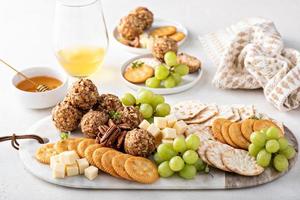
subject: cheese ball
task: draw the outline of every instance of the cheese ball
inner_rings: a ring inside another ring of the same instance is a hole
[[[96,86],[95,86],[91,80],[87,79],[80,79],[73,84],[69,91],[65,100],[71,103],[73,106],[82,110],[86,110],[86,111],[90,109],[96,104],[99,97],[98,91]]]
[[[66,101],[63,101],[55,106],[52,111],[52,119],[56,128],[61,131],[63,132],[67,132],[72,131],[78,128],[82,115],[81,111],[74,107],[73,105]]]
[[[135,156],[148,157],[154,152],[155,148],[155,138],[149,133],[145,130],[141,129],[135,129],[128,132],[127,132],[124,143],[124,148],[125,152],[131,155]]]
[[[120,35],[124,38],[131,41],[133,40],[141,34],[142,34],[144,29],[145,25],[141,19],[139,18],[134,14],[129,14],[121,19],[117,29]]]
[[[96,138],[97,134],[98,134],[99,130],[98,131],[99,126],[104,125],[108,122],[109,117],[107,113],[105,112],[97,111],[93,111],[91,110],[82,117],[80,124],[83,134],[89,138]]]
[[[119,98],[115,95],[111,94],[103,94],[99,96],[97,106],[95,109],[98,110],[106,110],[108,113],[115,112],[123,107],[122,103]]]
[[[144,26],[143,25],[143,29],[147,29],[151,27],[154,20],[153,18],[153,14],[150,10],[145,7],[138,7],[131,12],[131,13],[137,16],[142,21]]]
[[[164,56],[168,51],[172,51],[176,53],[178,49],[178,46],[176,41],[170,38],[156,38],[154,41],[152,48],[152,53],[153,57],[157,59],[162,62],[164,61]]]

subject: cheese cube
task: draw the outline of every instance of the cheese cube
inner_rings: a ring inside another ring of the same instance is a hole
[[[96,178],[98,174],[98,168],[97,168],[93,166],[90,166],[84,170],[84,175],[90,180],[92,180]]]
[[[154,125],[159,128],[162,129],[167,127],[167,119],[163,117],[154,117]]]
[[[162,139],[162,143],[174,144],[173,143],[173,139]]]
[[[57,163],[53,166],[52,170],[52,174],[53,178],[64,178],[65,176],[65,165],[61,163]]]
[[[147,129],[150,125],[150,123],[146,120],[145,119],[139,124],[139,128],[146,130],[147,130]]]
[[[177,121],[177,118],[173,115],[168,115],[167,117],[166,115],[167,123],[167,127],[173,128],[173,127]]]
[[[53,156],[51,156],[50,159],[50,168],[53,169],[56,164],[60,163],[59,160],[59,156],[57,155]]]
[[[181,120],[179,121],[178,121],[175,123],[173,128],[176,129],[177,135],[181,135],[185,132],[187,128],[187,124],[182,120]]]
[[[165,128],[162,130],[163,136],[164,139],[168,138],[172,139],[176,138],[177,134],[176,136],[176,129],[172,128]]]
[[[63,163],[61,164],[69,165],[76,164],[76,159],[80,159],[79,158],[78,154],[74,151],[66,151],[59,154],[59,162]]]
[[[86,158],[81,158],[83,159],[77,159],[76,161],[79,169],[79,173],[82,174],[83,174],[85,169],[89,167],[89,163]]]
[[[160,129],[153,124],[149,124],[151,125],[147,128],[147,131],[153,135],[155,138],[157,134],[158,135],[160,133]]]
[[[77,164],[76,163],[71,165],[66,165],[66,175],[69,176],[74,176],[79,174],[79,170]]]

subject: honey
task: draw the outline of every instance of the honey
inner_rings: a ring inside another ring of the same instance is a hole
[[[62,85],[62,82],[59,80],[55,78],[46,76],[37,76],[33,77],[28,78],[38,85],[43,85],[47,86],[50,90],[52,90]],[[29,92],[36,92],[37,86],[32,84],[31,82],[27,80],[22,80],[24,81],[19,82],[16,86],[18,89]]]

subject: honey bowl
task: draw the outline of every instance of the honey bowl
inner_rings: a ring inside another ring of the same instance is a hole
[[[43,67],[33,67],[20,71],[30,78],[30,80],[38,84],[43,84],[47,86],[49,90],[42,92],[36,92],[33,84],[26,80],[19,74],[15,74],[12,79],[13,90],[16,97],[24,107],[34,109],[40,109],[52,107],[62,100],[65,96],[67,92],[68,84],[68,77],[62,72],[58,70],[55,70],[51,68]]]

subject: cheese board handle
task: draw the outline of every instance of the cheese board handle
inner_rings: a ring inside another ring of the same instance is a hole
[[[43,138],[37,135],[32,134],[24,135],[19,135],[13,134],[10,136],[6,136],[0,137],[0,142],[8,141],[11,140],[11,145],[17,150],[19,150],[19,144],[17,140],[18,139],[33,139],[37,140],[40,144],[44,144],[48,142],[48,139],[47,138]]]

